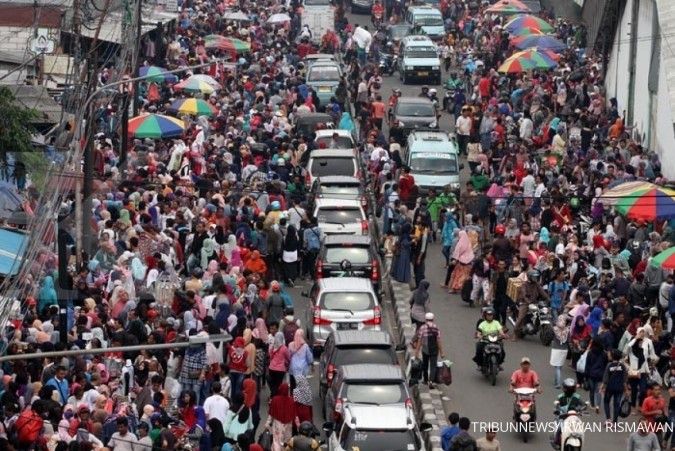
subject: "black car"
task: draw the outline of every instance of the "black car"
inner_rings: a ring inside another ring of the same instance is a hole
[[[369,235],[343,235],[338,234],[326,236],[316,260],[316,278],[353,277],[366,278],[370,279],[376,292],[379,292],[381,272],[379,262],[379,257],[373,241]],[[349,262],[348,268],[344,266],[345,261]]]
[[[294,124],[294,132],[297,137],[303,136],[309,138],[317,129],[320,124],[326,125],[334,122],[330,115],[323,113],[306,113],[304,114],[299,114],[296,118]]]
[[[390,137],[395,139],[399,144],[403,145],[411,131],[417,129],[438,129],[439,125],[438,120],[440,116],[434,103],[426,97],[400,97],[392,112],[392,124],[390,127]]]

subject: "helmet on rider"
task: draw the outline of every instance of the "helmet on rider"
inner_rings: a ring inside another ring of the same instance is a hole
[[[484,320],[485,318],[486,320],[488,316],[494,318],[495,311],[494,310],[492,307],[484,307],[482,312]]]
[[[428,93],[429,91],[429,87],[425,85],[421,89],[423,93]]]
[[[313,433],[314,429],[314,427],[312,423],[308,421],[303,421],[300,425],[298,429],[298,430],[300,434],[308,437]]]
[[[433,88],[432,87],[429,91],[429,95],[432,96],[436,95],[437,94],[437,90]]]
[[[540,275],[539,271],[535,270],[531,270],[527,273],[528,281],[533,282],[537,282]]]
[[[572,395],[576,390],[577,385],[575,380],[571,378],[566,378],[563,382],[563,390],[566,395]]]
[[[497,224],[495,228],[495,234],[501,236],[505,234],[506,229],[504,225],[502,224]]]

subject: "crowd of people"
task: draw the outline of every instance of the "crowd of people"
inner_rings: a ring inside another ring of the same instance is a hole
[[[594,409],[604,403],[607,420],[615,421],[624,390],[630,392],[630,404],[650,422],[674,420],[675,404],[665,405],[658,389],[663,384],[675,391],[675,370],[662,366],[669,358],[675,299],[672,276],[648,262],[673,240],[668,221],[630,220],[597,197],[607,188],[628,180],[664,182],[658,157],[632,138],[614,99],[608,98],[603,86],[603,58],[584,52],[584,27],[547,18],[569,48],[560,54],[556,69],[514,74],[497,73],[496,68],[513,49],[503,26],[508,17],[483,12],[488,2],[440,1],[448,34],[439,49],[455,82],[451,111],[461,153],[467,156],[472,171],[459,199],[449,188],[422,194],[401,158],[401,143],[387,138],[377,39],[365,49],[352,37],[357,25],[348,23],[342,3],[336,5],[337,32],[322,37],[320,49],[311,44],[310,30],[300,25],[300,3],[240,2],[236,6],[252,19],[244,22],[224,19],[228,2],[184,1],[178,22],[143,39],[143,64],[175,69],[229,56],[234,65],[218,63],[191,72],[211,75],[223,88],[204,97],[217,112],[213,117],[182,115],[188,130],[178,139],[133,139],[125,159],[115,130],[117,99],[101,104],[96,113],[95,172],[99,182],[91,220],[98,237],[96,248],[71,277],[74,295],[63,337],[55,284],[58,279],[55,258],[44,262],[38,288],[25,299],[25,315],[5,333],[8,355],[76,349],[89,350],[181,342],[181,347],[12,360],[2,363],[0,442],[3,448],[149,450],[174,448],[190,440],[203,449],[255,451],[263,440],[278,451],[294,440],[313,450],[318,444],[310,438],[313,394],[308,380],[314,360],[287,289],[299,279],[312,276],[321,231],[307,210],[304,162],[316,145],[312,138],[293,134],[292,119],[303,112],[328,111],[342,129],[359,130],[361,152],[376,188],[386,185],[378,206],[383,224],[383,246],[392,259],[391,278],[415,286],[413,317],[423,331],[435,326],[429,311],[425,263],[432,242],[439,242],[448,273],[441,286],[472,304],[493,306],[496,320],[506,327],[510,315],[521,326],[523,305],[546,298],[556,317],[550,365],[557,369],[554,386],[561,387],[560,370],[569,354],[579,384],[588,388]],[[318,50],[335,50],[344,57],[346,71],[333,99],[325,106],[305,80],[304,56]],[[170,113],[171,102],[189,96],[166,83],[142,82],[136,95],[143,113]],[[209,34],[237,37],[251,44],[247,55],[206,48],[203,37]],[[385,2],[389,24],[400,21],[400,2]],[[459,436],[468,435],[468,419],[450,415]],[[265,21],[273,13],[288,13],[290,21],[273,26]],[[475,449],[500,449],[492,432]],[[511,277],[523,283],[515,299],[506,295]],[[107,67],[99,69],[101,85],[118,75]],[[226,332],[233,338],[229,343],[207,340]],[[438,100],[430,89],[421,94]],[[547,288],[530,293],[529,286]]]

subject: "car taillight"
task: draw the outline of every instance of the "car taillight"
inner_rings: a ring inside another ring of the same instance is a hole
[[[378,305],[373,308],[374,317],[372,319],[364,321],[365,326],[366,325],[380,325],[381,323],[381,309]]]
[[[362,234],[367,234],[369,229],[368,223],[369,222],[365,219],[361,221],[361,230]]]
[[[413,404],[411,398],[407,398],[405,401],[405,406],[412,409],[413,408]]]
[[[308,172],[306,172],[305,177],[305,182],[307,186],[310,186],[311,182],[311,174]]]
[[[313,310],[313,324],[316,325],[328,325],[332,323],[332,321],[325,319],[321,318],[321,309],[318,307],[314,307]]]
[[[380,277],[379,272],[379,264],[377,260],[378,259],[373,259],[372,263],[371,276],[371,281],[374,283],[378,282]]]
[[[321,259],[317,259],[315,266],[315,279],[319,279],[323,278],[323,263]]]
[[[327,372],[326,376],[328,384],[329,386],[332,382],[334,377],[335,370],[335,366],[333,364],[329,364],[327,368]]]

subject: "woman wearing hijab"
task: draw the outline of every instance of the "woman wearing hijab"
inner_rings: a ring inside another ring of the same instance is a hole
[[[255,320],[253,332],[253,337],[260,340],[264,343],[269,343],[269,334],[268,329],[263,318],[259,317]]]
[[[270,429],[273,437],[272,451],[283,451],[285,445],[292,436],[292,426],[297,416],[295,410],[295,401],[289,394],[289,385],[283,382],[279,387],[276,395],[271,398],[266,427]]]
[[[412,294],[410,301],[411,311],[411,320],[419,329],[419,326],[425,323],[425,316],[428,311],[429,313],[430,299],[428,291],[429,286],[429,282],[425,280],[422,280],[416,290]]]
[[[591,336],[591,327],[587,324],[584,316],[580,315],[574,317],[574,322],[572,323],[570,337],[569,337],[572,360],[572,367],[576,369],[577,363],[582,354],[584,353],[590,342]],[[577,381],[579,384],[583,384],[584,378],[584,374],[577,371]]]
[[[607,355],[601,340],[596,336],[591,341],[586,361],[584,374],[589,386],[589,395],[591,407],[595,409],[596,413],[599,413],[601,400],[599,389],[602,383],[606,367],[608,362]]]
[[[268,294],[267,301],[267,315],[266,320],[268,324],[275,323],[279,323],[283,319],[284,315],[285,304],[281,294],[281,286],[278,281],[272,281],[270,285],[271,292]]]
[[[289,367],[290,361],[290,354],[285,342],[285,338],[283,332],[279,331],[274,336],[274,341],[269,347],[268,355],[269,359],[269,383],[271,396],[274,396],[277,392],[278,388],[283,381]]]
[[[295,412],[298,419],[298,423],[301,423],[305,421],[313,422],[313,397],[311,387],[307,377],[298,377],[296,380],[296,387],[293,391],[293,397],[295,405]]]
[[[647,386],[649,371],[649,361],[655,362],[658,358],[655,352],[653,342],[647,336],[644,327],[638,327],[635,336],[626,346],[623,354],[627,356],[629,365],[628,376],[628,380],[631,390],[631,406],[635,409],[637,402],[642,403]]]
[[[210,260],[218,260],[218,249],[219,247],[214,239],[210,238],[206,238],[203,242],[201,250],[201,254],[200,267],[204,269],[208,267]]]
[[[392,262],[391,277],[395,280],[401,283],[409,283],[412,275],[411,267],[412,247],[412,239],[411,234],[412,230],[412,226],[409,222],[405,222],[400,229],[400,234],[397,241]]]
[[[46,275],[43,280],[42,286],[38,294],[38,312],[40,313],[44,311],[47,306],[53,305],[58,303],[56,291],[54,285],[54,280],[52,275]]]
[[[591,334],[594,338],[598,333],[598,331],[602,322],[603,315],[605,311],[604,300],[603,298],[594,306],[587,320],[587,324],[591,327]]]
[[[449,285],[451,294],[456,294],[461,290],[464,284],[469,278],[471,274],[471,265],[474,259],[474,254],[470,240],[466,231],[461,229],[458,233],[458,240],[452,254],[452,259],[457,262],[452,274]]]
[[[300,246],[300,241],[296,229],[293,225],[288,225],[286,236],[284,240],[282,257],[284,280],[289,287],[293,287],[295,278],[297,277],[298,269],[298,257]]]
[[[295,378],[302,376],[307,376],[313,368],[313,353],[308,344],[306,343],[303,329],[299,329],[295,332],[293,340],[288,346],[290,357],[289,369],[291,389],[294,389],[296,385]]]
[[[551,344],[550,365],[554,367],[555,371],[554,385],[556,389],[560,389],[562,380],[561,371],[567,357],[568,349],[568,341],[570,329],[569,325],[567,323],[567,315],[559,315],[553,328],[554,332],[554,338]]]
[[[197,396],[195,392],[191,390],[184,390],[180,396],[178,404],[181,420],[184,422],[189,433],[194,433],[198,426],[202,431],[206,432],[206,416],[203,408],[197,404]]]
[[[231,444],[236,444],[239,436],[243,434],[247,434],[253,431],[253,420],[250,409],[246,406],[243,393],[233,393],[231,397],[232,401],[230,408],[226,415],[225,420],[223,423],[223,429],[226,441]]]

